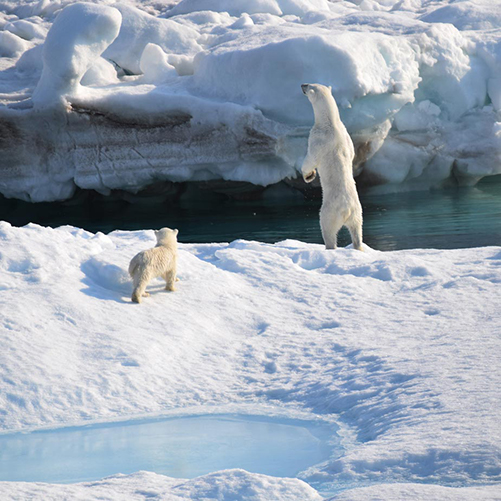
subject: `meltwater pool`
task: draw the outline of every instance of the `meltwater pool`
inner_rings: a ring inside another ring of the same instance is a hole
[[[307,468],[325,460],[341,449],[334,425],[321,422],[238,415],[204,415],[157,420],[141,421],[34,432],[26,434],[19,433],[0,436],[0,481],[33,481],[55,483],[68,483],[95,480],[118,473],[128,474],[141,470],[147,470],[177,478],[192,478],[215,471],[232,468],[241,468],[251,472],[283,477],[294,477]]]

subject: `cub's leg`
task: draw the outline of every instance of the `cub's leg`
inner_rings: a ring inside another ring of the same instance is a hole
[[[166,281],[166,285],[165,289],[171,291],[175,291],[176,289],[174,285],[177,279],[176,278],[176,273],[175,269],[165,273],[163,277]]]
[[[150,295],[145,292],[146,287],[150,281],[151,277],[149,273],[144,270],[136,269],[133,278],[133,285],[134,287],[131,298],[133,302],[140,303],[142,297]]]

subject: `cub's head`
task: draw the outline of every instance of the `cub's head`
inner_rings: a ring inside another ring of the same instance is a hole
[[[309,101],[313,104],[319,100],[322,100],[327,97],[332,97],[331,91],[331,87],[329,87],[319,84],[302,84],[301,88],[304,94],[308,97]]]
[[[159,230],[155,230],[155,234],[157,241],[157,245],[171,245],[177,243],[178,229],[172,229],[165,227]]]

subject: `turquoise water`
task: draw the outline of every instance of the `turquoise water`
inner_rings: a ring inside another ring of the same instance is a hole
[[[232,468],[242,468],[248,471],[282,477],[295,477],[300,471],[325,460],[340,447],[335,428],[324,423],[239,415],[216,415],[175,418],[153,421],[134,422],[8,435],[0,436],[0,481],[38,481],[54,483],[69,483],[95,480],[118,473],[128,474],[141,470],[151,471],[177,478],[192,478],[215,471]]]
[[[271,198],[264,197],[258,200],[243,202],[200,191],[192,191],[172,201],[160,201],[154,197],[133,203],[112,197],[107,198],[81,191],[75,199],[66,203],[33,204],[12,200],[0,199],[0,218],[18,226],[32,222],[53,227],[68,224],[84,228],[94,232],[101,231],[107,233],[115,229],[133,230],[169,226],[180,230],[179,238],[180,242],[228,242],[239,238],[267,242],[275,242],[286,239],[294,239],[315,243],[323,243],[318,220],[320,200],[306,200],[300,194]],[[364,211],[364,241],[371,247],[381,250],[394,250],[412,248],[458,248],[494,245],[501,245],[501,176],[483,179],[476,187],[380,195],[360,195]],[[349,236],[343,229],[338,240],[340,245],[349,244]]]

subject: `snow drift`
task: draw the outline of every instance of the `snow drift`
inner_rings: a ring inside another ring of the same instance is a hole
[[[26,0],[21,3],[4,1],[1,13],[0,50],[3,56],[0,83],[0,132],[2,155],[0,191],[8,196],[34,200],[65,199],[77,186],[105,192],[117,188],[136,191],[158,180],[226,179],[266,185],[297,176],[306,148],[306,138],[313,121],[311,107],[300,91],[300,83],[313,82],[331,85],[357,149],[356,172],[360,186],[382,185],[384,190],[426,188],[450,183],[473,184],[482,177],[501,173],[501,60],[500,7],[489,2],[466,0],[444,4],[427,2],[291,0],[256,0],[244,2],[181,1],[173,6],[171,2],[76,3],[66,0],[51,3]]]

